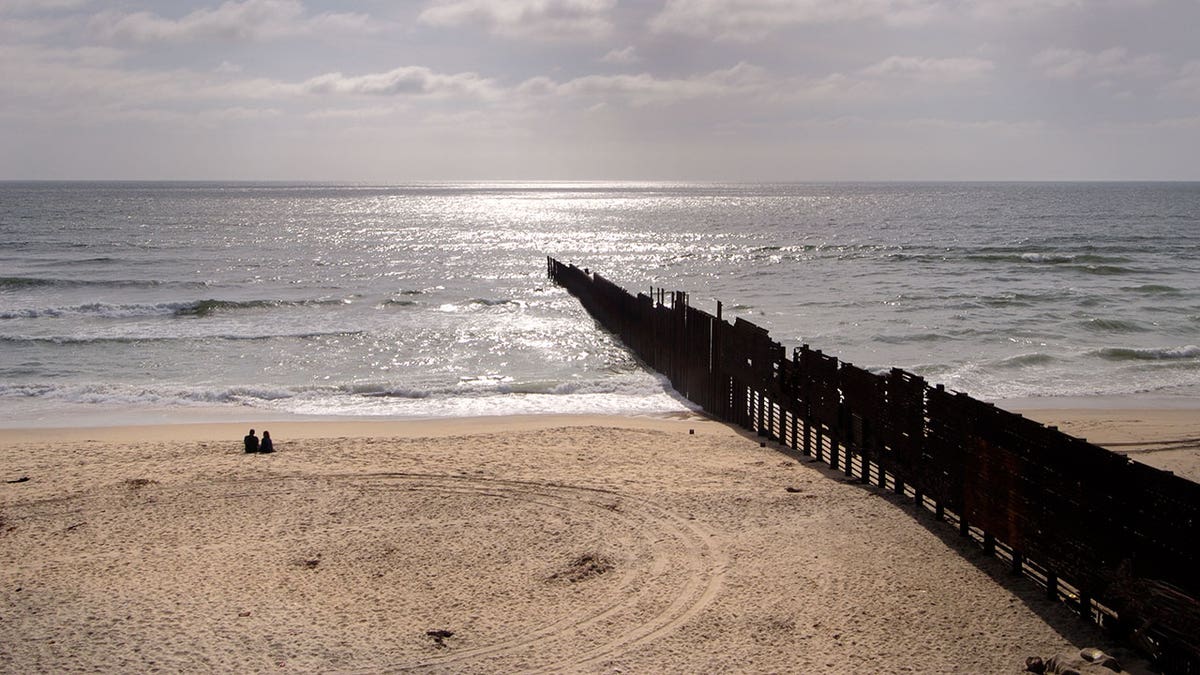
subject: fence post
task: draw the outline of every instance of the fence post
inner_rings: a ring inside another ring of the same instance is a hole
[[[927,510],[926,498],[940,520],[955,512],[960,533],[970,538],[972,528],[982,533],[982,548],[992,555],[1001,543],[1011,554],[1011,573],[1046,579],[1045,597],[1060,600],[1059,585],[1078,590],[1078,611],[1100,622],[1129,626],[1153,621],[1163,626],[1163,649],[1177,650],[1190,672],[1200,673],[1200,647],[1172,637],[1200,623],[1200,583],[1192,572],[1200,567],[1200,554],[1184,543],[1200,539],[1200,488],[1185,479],[1124,459],[1106,450],[960,394],[948,395],[940,384],[935,392],[919,377],[895,369],[879,391],[868,373],[841,370],[835,358],[807,352],[807,345],[793,354],[791,368],[779,361],[786,352],[759,327],[725,324],[720,301],[716,318],[689,310],[687,294],[675,291],[667,308],[665,289],[650,289],[649,299],[631,295],[595,273],[546,257],[548,276],[578,299],[597,322],[623,340],[645,363],[667,376],[680,392],[722,420],[756,431],[818,460],[853,477],[857,454],[863,483],[870,484],[873,457],[880,487],[885,489],[889,472],[897,495],[912,490],[914,503]],[[1170,585],[1171,593],[1129,601],[1114,588],[1154,589],[1157,583]],[[1129,580],[1111,567],[1114,555],[1138,562]],[[861,416],[861,429],[848,422],[851,408]],[[708,324],[707,355],[702,324]]]

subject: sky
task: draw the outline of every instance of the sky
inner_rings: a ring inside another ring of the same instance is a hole
[[[367,0],[335,2],[316,0],[0,0],[0,179],[265,180],[396,182],[463,180],[871,181],[882,180],[1200,180],[1200,0]]]

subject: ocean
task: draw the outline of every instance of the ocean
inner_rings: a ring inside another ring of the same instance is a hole
[[[392,186],[218,183],[0,183],[0,426],[27,426],[314,417],[407,418],[550,413],[670,414],[690,407],[592,322],[575,300],[545,278],[545,256],[587,267],[632,290],[684,290],[701,309],[756,322],[786,346],[809,345],[865,368],[901,367],[982,400],[1053,403],[1064,398],[1200,406],[1200,183],[694,184],[590,183],[447,183]]]

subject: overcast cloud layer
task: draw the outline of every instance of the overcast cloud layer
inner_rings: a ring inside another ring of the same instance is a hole
[[[1200,0],[435,0],[399,3],[280,0],[178,1],[0,0],[0,179],[279,179],[375,181],[506,179],[771,180],[1200,180]]]

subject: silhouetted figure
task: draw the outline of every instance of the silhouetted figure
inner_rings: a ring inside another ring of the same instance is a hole
[[[261,453],[273,453],[273,444],[269,432],[264,430],[258,451]]]
[[[250,429],[249,434],[244,437],[245,451],[247,453],[255,453],[259,451],[259,440],[255,433],[255,429]]]

